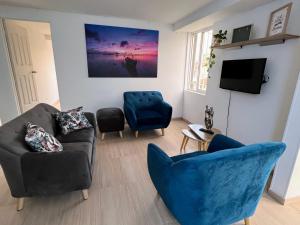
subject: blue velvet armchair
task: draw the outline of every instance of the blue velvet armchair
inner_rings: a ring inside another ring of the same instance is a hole
[[[154,129],[162,129],[162,133],[164,136],[164,128],[167,128],[170,123],[172,115],[172,107],[168,103],[164,102],[163,98],[161,93],[156,91],[137,91],[133,92],[124,92],[124,111],[126,119],[130,127],[135,133],[136,137],[138,137],[138,131]]]
[[[272,142],[245,146],[238,142],[222,135],[216,135],[210,145],[207,152],[196,152],[172,157],[168,157],[160,148],[153,144],[149,144],[148,149],[148,169],[153,183],[165,204],[177,219],[181,225],[228,225],[244,219],[246,224],[250,224],[250,218],[254,213],[263,193],[264,188],[270,173],[277,161],[284,151],[286,146],[282,143]]]

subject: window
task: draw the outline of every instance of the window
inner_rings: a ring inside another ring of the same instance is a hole
[[[211,49],[212,41],[212,30],[208,30],[210,31],[202,32],[192,33],[190,37],[190,42],[188,52],[189,50],[189,56],[187,60],[188,69],[186,79],[186,89],[189,90],[198,92],[205,93],[207,88],[208,78],[209,58]]]

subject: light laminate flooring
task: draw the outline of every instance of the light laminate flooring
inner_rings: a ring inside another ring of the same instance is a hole
[[[187,124],[181,120],[173,120],[169,128],[165,130],[165,136],[161,136],[160,130],[154,131],[140,132],[139,138],[135,138],[133,133],[127,128],[122,140],[117,133],[106,134],[104,141],[98,139],[96,157],[93,178],[93,183],[89,191],[89,199],[84,202],[80,191],[57,196],[47,197],[26,198],[24,209],[20,212],[16,212],[16,200],[11,197],[9,189],[2,171],[0,171],[0,225],[179,225],[165,206],[160,198],[157,196],[148,174],[146,160],[148,143],[155,143],[165,150],[167,154],[171,156],[179,154],[179,150],[182,139],[181,129],[186,128]],[[259,205],[256,213],[252,220],[252,225],[300,225],[300,203],[293,203],[283,206],[278,203],[265,194]],[[187,149],[197,149],[197,143],[190,141],[187,146]],[[235,224],[243,224],[243,221]]]

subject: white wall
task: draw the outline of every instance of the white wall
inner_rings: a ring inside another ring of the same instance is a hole
[[[276,167],[275,173],[273,179],[270,189],[274,194],[275,192],[278,196],[282,196],[284,200],[285,199],[293,198],[299,196],[300,196],[300,156],[299,152],[300,142],[300,126],[299,128],[300,120],[300,79],[298,79],[298,82],[293,99],[290,112],[288,117],[287,126],[286,126],[283,138],[283,142],[287,144],[286,152],[281,158],[279,162]]]
[[[46,23],[37,22],[23,21],[15,20],[16,24],[26,29],[28,34],[29,43],[31,51],[33,66],[33,70],[37,71],[36,78],[37,90],[38,94],[39,102],[43,103],[52,104],[56,103],[59,99],[59,96],[57,83],[55,67],[54,58],[53,54],[52,41],[45,38],[45,35],[51,35],[50,24]]]
[[[271,140],[282,140],[287,119],[300,68],[299,60],[300,56],[300,40],[291,40],[283,44],[263,47],[257,46],[247,46],[242,49],[238,49],[216,50],[217,62],[211,71],[211,78],[208,83],[208,90],[206,96],[184,91],[184,118],[192,122],[202,122],[204,117],[204,110],[206,103],[215,107],[215,127],[221,128],[225,133],[226,125],[227,109],[229,98],[229,91],[220,89],[219,86],[222,61],[230,59],[236,59],[266,57],[268,59],[266,67],[266,74],[270,77],[270,81],[262,86],[262,90],[260,95],[255,95],[236,92],[232,92],[232,96],[230,112],[228,135],[247,144]],[[290,183],[290,177],[294,169],[294,175],[299,181],[300,160],[294,165],[298,153],[299,143],[299,134],[290,137],[293,131],[289,128],[283,141],[287,143],[288,147],[276,169],[273,182],[270,190],[283,199],[300,195],[300,187],[299,182],[292,178]],[[270,13],[274,10],[280,7],[290,1],[277,1],[240,15],[232,17],[213,27],[215,31],[221,29],[230,31],[234,28],[250,24],[254,24],[254,31],[253,38],[265,37]],[[300,1],[292,1],[294,2],[287,32],[300,35],[300,27],[298,23],[300,15]],[[299,121],[290,120],[290,124],[296,124],[299,132]],[[231,41],[231,31],[228,35]]]
[[[185,33],[174,33],[170,25],[159,24],[136,20],[76,14],[12,7],[0,6],[0,17],[23,19],[42,21],[47,21],[51,23],[52,38],[59,91],[62,109],[66,109],[82,105],[88,110],[95,112],[98,108],[114,106],[122,107],[123,101],[122,92],[130,90],[161,90],[165,98],[173,107],[174,110],[173,117],[182,117],[183,90],[186,38]],[[88,78],[84,26],[85,23],[142,28],[159,30],[158,78]],[[0,72],[7,76],[7,71]],[[3,50],[0,54],[3,58]]]
[[[268,58],[266,69],[266,74],[270,76],[270,81],[262,87],[261,95],[255,95],[236,92],[232,92],[232,96],[230,112],[228,135],[247,144],[257,142],[269,140],[281,140],[290,106],[292,96],[300,69],[300,65],[298,61],[300,54],[300,44],[299,40],[291,40],[283,44],[263,47],[257,46],[247,46],[242,49],[236,49],[216,50],[217,62],[211,71],[211,78],[208,83],[208,89],[206,95],[201,95],[189,92],[184,92],[184,118],[192,122],[202,122],[204,117],[204,110],[206,103],[215,107],[215,126],[222,129],[225,133],[226,125],[227,109],[229,98],[229,91],[220,89],[219,86],[222,60],[265,57]],[[213,27],[216,33],[220,28],[229,30],[229,40],[231,40],[231,29],[250,24],[254,24],[254,31],[253,38],[265,37],[270,13],[288,1],[276,1],[243,14],[232,17]],[[288,29],[289,33],[300,34],[300,27],[296,24],[300,15],[300,1],[294,1],[293,7]]]
[[[294,163],[293,166],[293,170],[289,171],[290,172],[289,175],[291,176],[289,181],[289,185],[285,196],[285,199],[289,199],[298,198],[300,195],[300,178],[299,180],[300,174],[300,156],[299,152],[300,148],[299,143],[300,138],[299,135],[297,139],[298,143],[298,146],[294,149],[294,153],[297,153],[297,156],[295,160],[293,158]],[[271,187],[275,187],[277,186],[276,183]],[[290,164],[293,161],[290,161],[286,162]],[[284,167],[287,165],[285,164],[281,166]],[[297,133],[299,130],[300,129],[297,129]],[[280,169],[278,166],[278,170]],[[282,183],[283,182],[279,181],[280,182]]]

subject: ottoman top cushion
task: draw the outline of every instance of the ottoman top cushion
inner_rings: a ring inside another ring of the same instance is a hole
[[[121,109],[119,108],[102,108],[97,111],[97,117],[101,119],[110,118],[120,118],[124,116],[124,115]]]

